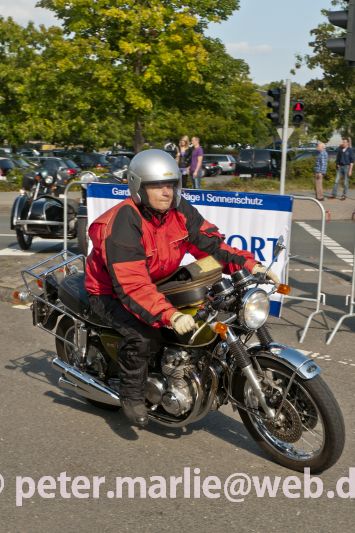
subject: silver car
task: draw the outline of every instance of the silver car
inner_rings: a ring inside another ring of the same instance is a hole
[[[231,174],[235,173],[236,161],[233,155],[229,154],[204,154],[204,161],[209,162],[217,162],[218,164],[222,169],[222,173],[225,174]]]

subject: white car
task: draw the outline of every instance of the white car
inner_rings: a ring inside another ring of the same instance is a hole
[[[217,162],[218,164],[222,169],[222,173],[225,174],[231,174],[235,173],[236,161],[233,155],[229,154],[204,154],[204,161],[209,162]]]

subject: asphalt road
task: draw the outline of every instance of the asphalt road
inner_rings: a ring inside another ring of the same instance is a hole
[[[170,430],[151,424],[147,430],[139,431],[129,427],[120,412],[105,412],[91,406],[81,399],[67,395],[56,386],[58,375],[51,367],[50,361],[54,354],[54,338],[31,325],[31,311],[0,302],[0,313],[2,328],[2,348],[0,357],[1,401],[0,472],[4,481],[4,487],[0,495],[1,531],[49,532],[102,531],[108,532],[185,531],[214,532],[219,531],[262,532],[266,530],[275,532],[322,531],[353,531],[353,501],[330,493],[340,478],[355,472],[354,442],[355,437],[354,400],[355,359],[353,355],[353,335],[347,330],[341,331],[329,347],[324,345],[325,331],[322,323],[314,322],[303,345],[297,345],[297,337],[304,324],[307,307],[303,304],[285,308],[283,319],[271,319],[274,339],[317,353],[316,360],[323,370],[323,376],[335,394],[345,417],[347,440],[345,451],[337,464],[319,477],[324,487],[323,494],[312,498],[304,493],[306,482],[301,474],[296,475],[302,489],[298,498],[288,498],[280,489],[276,496],[258,497],[253,489],[238,502],[231,502],[223,495],[217,499],[208,498],[193,488],[208,476],[218,476],[223,484],[230,475],[237,473],[260,477],[269,476],[272,484],[279,475],[282,485],[287,477],[296,474],[273,463],[256,445],[247,434],[239,418],[228,406],[185,429]],[[143,477],[149,482],[151,476],[182,476],[185,468],[190,469],[192,497],[184,497],[182,490],[177,490],[177,497],[151,498],[129,497],[125,490],[122,498],[111,498],[115,476]],[[93,476],[106,477],[97,499],[92,497]],[[84,476],[80,482],[85,490],[71,492],[71,481],[78,476]],[[60,485],[58,478],[64,472],[72,479],[65,485]],[[344,481],[342,496],[349,489]],[[80,498],[84,492],[90,497]],[[39,482],[43,476],[52,476]]]

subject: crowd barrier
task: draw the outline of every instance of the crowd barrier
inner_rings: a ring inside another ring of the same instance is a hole
[[[316,309],[308,317],[304,328],[300,336],[299,342],[302,344],[312,321],[316,315],[320,315],[323,317],[325,325],[328,330],[330,329],[324,312],[321,308],[321,304],[325,305],[326,301],[325,293],[322,292],[323,269],[324,255],[324,242],[325,230],[326,214],[323,206],[316,198],[295,195],[292,197],[297,201],[303,201],[315,203],[319,207],[321,219],[321,231],[319,256],[317,288],[315,297],[296,296],[290,295],[284,297],[290,300],[296,300],[314,302],[316,305]],[[289,267],[290,261],[287,262],[286,283],[288,283],[289,275]],[[289,257],[292,258],[292,252]]]
[[[292,300],[315,302],[316,308],[308,317],[304,328],[300,336],[299,342],[302,343],[307,333],[312,320],[318,315],[323,317],[326,328],[330,331],[326,316],[324,312],[320,307],[326,303],[326,297],[324,292],[322,292],[323,267],[324,253],[324,241],[326,214],[322,204],[317,200],[311,197],[298,196],[296,195],[292,197],[295,201],[312,202],[317,205],[320,211],[321,221],[321,233],[319,254],[318,273],[315,297],[297,296],[288,295],[283,297]],[[76,180],[67,185],[64,195],[64,235],[63,244],[64,250],[67,250],[67,216],[68,212],[67,205],[68,193],[71,186],[79,184],[86,183],[85,181]],[[355,274],[353,273],[352,293],[350,297],[350,308],[349,313],[341,318],[327,342],[329,344],[343,321],[347,318],[354,316],[353,310],[354,308],[354,296]],[[289,250],[289,256],[286,262],[286,278],[285,282],[287,283],[289,278],[289,271],[290,257],[292,260],[292,254]],[[289,243],[291,240],[291,227],[289,236]]]
[[[339,319],[334,328],[331,334],[328,338],[326,344],[330,344],[341,325],[346,319],[350,318],[355,317],[354,309],[355,303],[355,247],[354,245],[353,266],[352,277],[351,294],[346,296],[345,302],[345,306],[349,305],[349,312],[344,315]]]

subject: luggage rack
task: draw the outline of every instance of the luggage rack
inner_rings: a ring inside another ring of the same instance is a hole
[[[78,255],[63,249],[62,251],[22,271],[21,274],[25,284],[27,292],[33,299],[32,309],[33,313],[33,324],[48,333],[61,340],[75,349],[79,349],[83,346],[82,331],[82,320],[78,319],[74,314],[68,311],[62,303],[53,303],[53,291],[56,291],[60,282],[67,276],[85,270],[85,256],[81,254]],[[43,325],[43,316],[40,316],[40,311],[43,311],[43,305],[48,311],[47,319],[51,312],[55,311],[59,314],[68,316],[74,321],[74,343],[68,340],[63,338]],[[52,301],[49,300],[52,295]]]
[[[50,275],[52,281],[53,277],[61,279],[68,275],[85,270],[85,256],[81,254],[78,255],[63,249],[62,251],[22,271],[21,274],[27,290],[33,296],[37,296],[34,291],[33,282],[36,282],[36,286],[44,290],[44,295],[47,300],[48,297],[48,289],[47,282]],[[81,268],[79,268],[74,262],[78,262]]]

